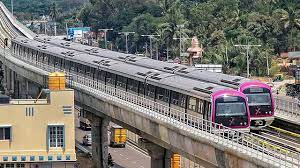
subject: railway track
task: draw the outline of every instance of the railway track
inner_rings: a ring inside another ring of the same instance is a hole
[[[267,146],[274,151],[276,151],[276,153],[272,154],[275,158],[276,156],[280,157],[280,154],[286,154],[294,158],[299,158],[300,156],[300,135],[295,133],[290,132],[282,129],[270,126],[264,129],[263,129],[258,133],[256,133],[252,132],[248,135],[253,137],[251,138],[245,137],[245,141],[252,144],[253,145],[257,145],[257,150],[260,150],[258,146]],[[260,151],[266,153],[270,154],[269,153],[270,151]],[[252,140],[255,139],[255,141]]]

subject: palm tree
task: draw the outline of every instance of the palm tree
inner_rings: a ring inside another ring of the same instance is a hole
[[[175,38],[187,38],[188,36],[189,31],[186,27],[188,23],[185,19],[183,15],[180,10],[180,2],[181,1],[177,0],[166,12],[165,16],[162,18],[162,22],[164,22],[158,26],[161,30],[163,34],[164,39],[168,48],[170,48],[174,47],[179,44],[178,40],[176,41],[172,40]],[[185,25],[184,27],[180,27],[179,25]]]
[[[49,15],[50,19],[54,22],[54,31],[56,37],[56,21],[58,17],[59,13],[59,10],[57,8],[56,3],[54,3],[50,6],[49,13],[50,11]]]
[[[273,12],[273,16],[276,22],[275,28],[274,32],[276,33],[280,43],[278,45],[277,43],[277,48],[278,52],[285,51],[287,51],[288,47],[288,38],[290,30],[295,29],[300,29],[300,9],[292,6],[289,6],[284,9],[278,9]]]

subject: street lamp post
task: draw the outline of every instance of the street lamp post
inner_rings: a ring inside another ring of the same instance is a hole
[[[156,37],[160,37],[160,35],[156,35],[152,34],[150,35],[140,35],[143,37],[148,37],[150,41],[150,56],[152,60],[152,39]]]
[[[242,45],[240,44],[236,45],[233,46],[237,47],[245,47],[246,49],[247,63],[247,77],[250,77],[250,73],[249,66],[250,62],[249,64],[249,51],[251,47],[259,47],[262,45],[252,45],[248,43],[247,45]]]
[[[105,44],[105,49],[107,49],[107,32],[112,30],[114,29],[98,29],[98,31],[103,31],[104,32]]]
[[[120,32],[117,34],[124,34],[125,35],[126,47],[126,51],[127,55],[129,53],[128,49],[129,51],[128,46],[128,37],[130,34],[134,34],[136,32]]]

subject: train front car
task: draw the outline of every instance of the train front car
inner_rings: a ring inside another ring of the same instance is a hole
[[[250,130],[250,116],[247,99],[246,95],[242,93],[235,90],[223,90],[216,92],[212,94],[212,121],[223,125],[227,127],[232,128],[238,131],[243,132],[249,132]]]
[[[240,85],[239,90],[239,91],[243,93],[247,96],[249,107],[251,119],[251,129],[254,130],[259,130],[269,125],[273,122],[274,118],[275,103],[274,100],[270,86],[261,82],[257,81],[249,81]]]

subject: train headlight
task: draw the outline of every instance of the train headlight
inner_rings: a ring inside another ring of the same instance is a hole
[[[247,125],[247,122],[244,122],[244,125]]]
[[[269,114],[272,114],[272,111],[269,111]]]
[[[243,125],[242,121],[240,124],[241,125]]]

